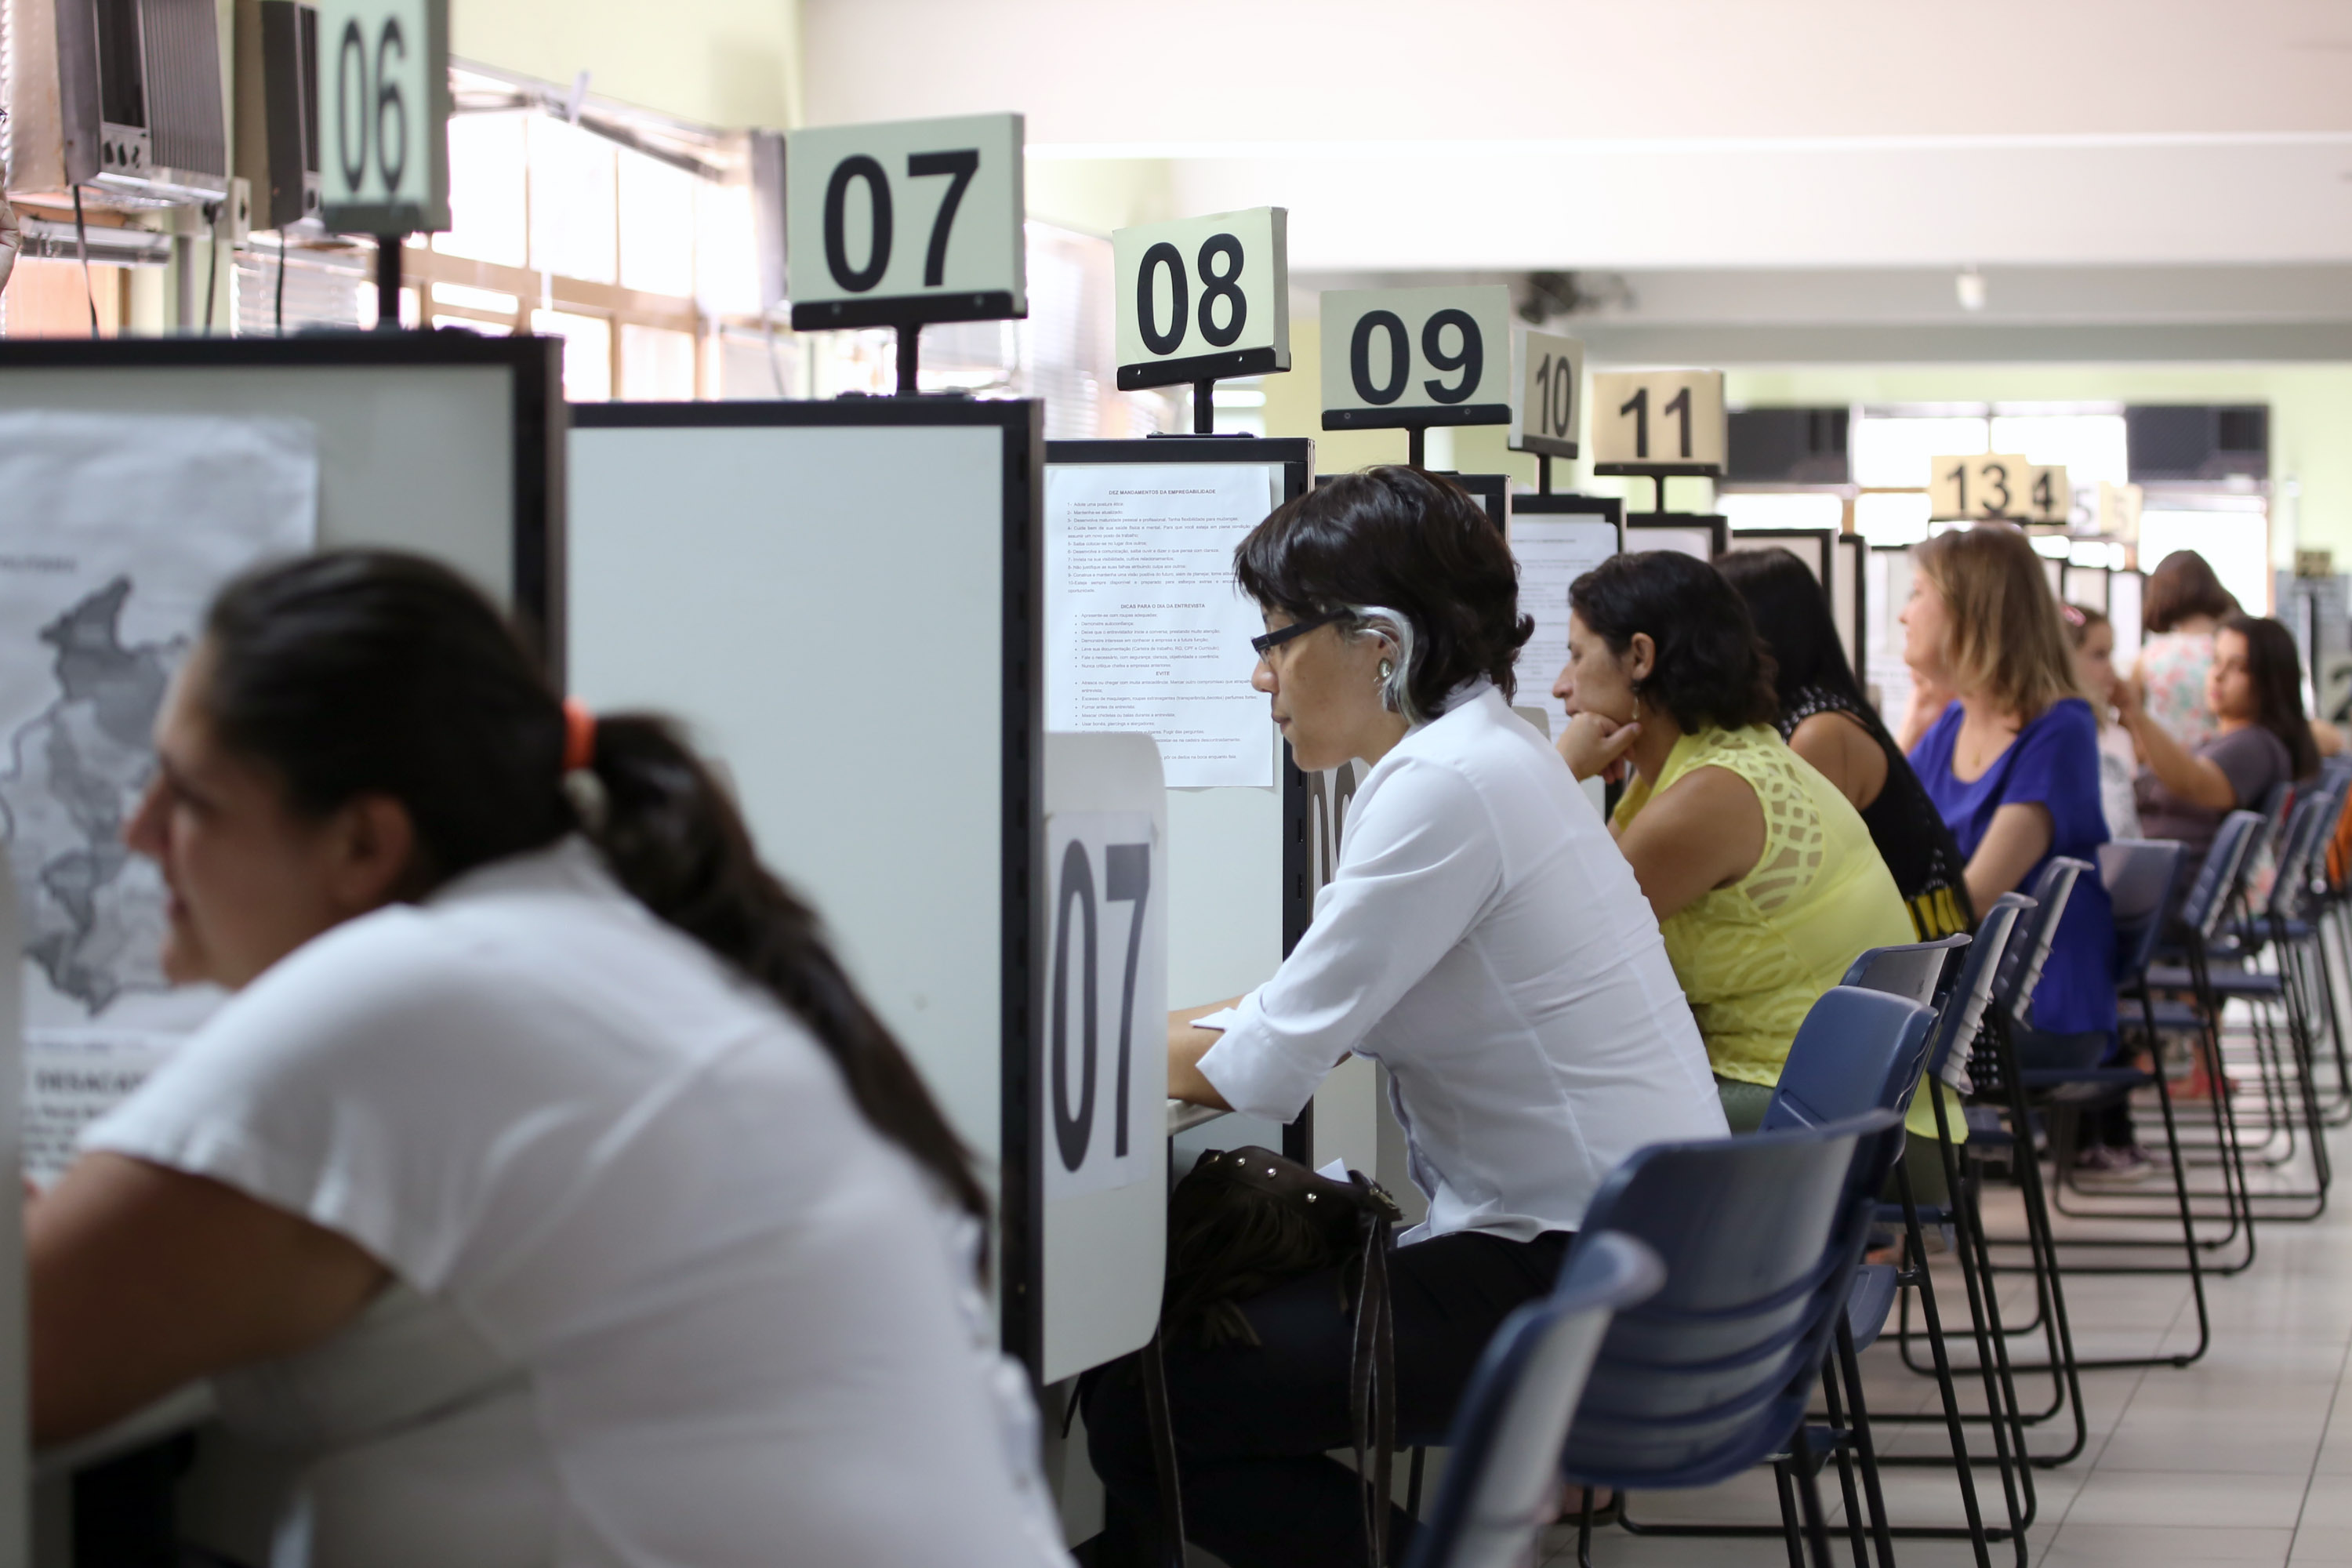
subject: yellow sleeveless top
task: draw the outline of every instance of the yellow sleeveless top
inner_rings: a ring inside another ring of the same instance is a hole
[[[1859,814],[1828,779],[1787,747],[1773,728],[1756,726],[1739,730],[1708,729],[1679,739],[1655,781],[1638,779],[1625,791],[1614,816],[1622,831],[1653,798],[1696,767],[1723,767],[1749,784],[1763,809],[1767,841],[1753,868],[1737,882],[1709,891],[1660,923],[1668,956],[1702,1033],[1714,1071],[1723,1078],[1769,1087],[1777,1083],[1797,1029],[1812,1005],[1866,949],[1916,941],[1908,911]]]

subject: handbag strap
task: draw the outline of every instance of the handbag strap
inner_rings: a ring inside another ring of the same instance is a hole
[[[1356,1308],[1350,1373],[1350,1411],[1368,1568],[1384,1568],[1388,1555],[1388,1530],[1396,1422],[1393,1320],[1388,1273],[1392,1222],[1379,1205],[1367,1204],[1362,1212],[1363,1247]]]
[[[1179,1467],[1168,1396],[1161,1336],[1157,1330],[1139,1356],[1147,1421],[1150,1433],[1160,1500],[1160,1539],[1166,1568],[1186,1568],[1185,1531]]]

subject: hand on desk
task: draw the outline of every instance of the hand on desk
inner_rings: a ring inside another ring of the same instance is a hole
[[[1199,1069],[1200,1059],[1221,1038],[1221,1031],[1195,1026],[1194,1020],[1238,1005],[1242,997],[1174,1012],[1169,1015],[1169,1097],[1228,1111],[1233,1109]]]

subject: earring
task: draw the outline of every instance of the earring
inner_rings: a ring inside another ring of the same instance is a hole
[[[1379,679],[1381,683],[1385,684],[1392,678],[1393,667],[1390,661],[1382,660],[1379,667]]]

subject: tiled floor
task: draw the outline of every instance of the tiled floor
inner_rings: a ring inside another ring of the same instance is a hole
[[[2189,1367],[2084,1373],[2087,1442],[2072,1464],[2038,1472],[2040,1516],[2028,1533],[2028,1562],[2042,1568],[2194,1563],[2352,1564],[2352,1215],[2337,1208],[2314,1223],[2261,1226],[2257,1262],[2243,1275],[2207,1281],[2214,1339],[2208,1354]],[[2080,1352],[2091,1356],[2193,1348],[2196,1327],[2185,1279],[2111,1276],[2069,1279],[2067,1300]],[[1659,1564],[1780,1564],[1787,1560],[1780,1542],[1635,1538],[1612,1529],[1596,1535],[1593,1560],[1603,1568]],[[1769,1476],[1761,1472],[1701,1493],[1636,1498],[1636,1518],[1777,1521]],[[1958,1523],[1962,1516],[1951,1470],[1943,1468],[1887,1470],[1889,1512],[1896,1523]],[[1865,1377],[1874,1415],[1933,1408],[1934,1384],[1902,1369],[1890,1342],[1865,1355]],[[1897,1563],[1933,1568],[1974,1563],[1966,1542],[1897,1541]],[[1940,1428],[1880,1426],[1881,1447],[1895,1452],[1945,1452]],[[1546,1568],[1574,1563],[1573,1531],[1555,1531]],[[1979,1471],[1986,1509],[2000,1511],[1994,1471]],[[1957,1273],[1938,1270],[1944,1302],[1961,1300]],[[2336,1134],[2339,1169],[2352,1155],[2352,1132]],[[2013,1547],[1995,1546],[1994,1568],[2017,1563]],[[2021,1279],[2002,1293],[2022,1310]],[[1842,1538],[1832,1542],[1841,1563],[1851,1561]],[[2062,1435],[2034,1433],[2038,1447]],[[1832,1475],[1824,1500],[1836,1505]]]

